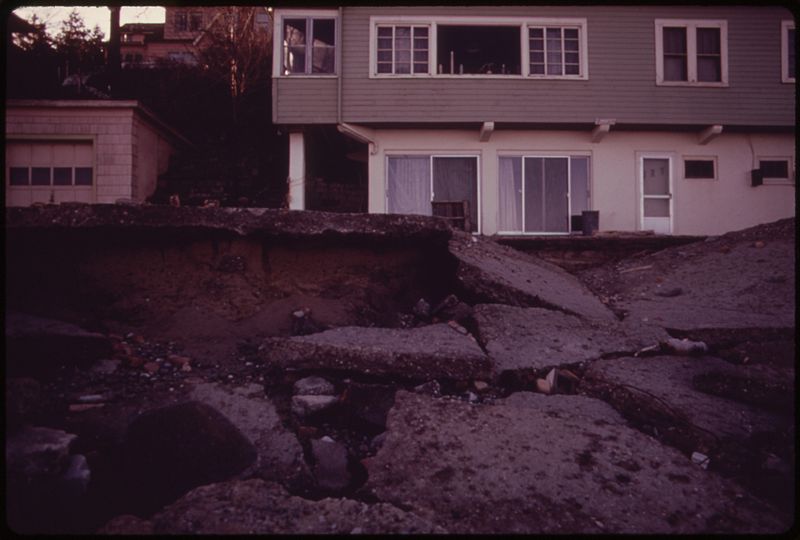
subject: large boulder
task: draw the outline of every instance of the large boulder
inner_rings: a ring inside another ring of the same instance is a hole
[[[457,259],[457,278],[464,297],[473,303],[497,303],[523,307],[540,307],[557,310],[584,318],[610,321],[615,319],[614,314],[576,278],[557,266],[530,255],[499,244],[489,239],[479,238],[463,233],[455,233],[449,244],[450,253]]]
[[[491,371],[490,361],[474,340],[445,324],[437,324],[411,329],[398,329],[347,327],[334,329],[311,335],[286,338],[270,338],[264,341],[260,349],[268,365],[273,367],[297,369],[353,371],[370,375],[416,380],[428,380],[432,378],[463,380],[487,377]]]
[[[292,487],[306,486],[310,481],[311,474],[303,458],[303,449],[294,434],[284,427],[275,407],[265,394],[263,386],[254,384],[233,388],[211,383],[199,383],[194,386],[189,395],[192,399],[209,405],[224,415],[252,444],[258,455],[251,467],[258,476],[266,480],[273,480]]]
[[[437,398],[400,391],[388,419],[386,440],[376,456],[365,461],[370,476],[365,487],[380,500],[420,513],[430,511],[435,522],[455,533],[710,533],[781,532],[791,526],[791,519],[747,495],[736,485],[696,466],[688,457],[631,427],[607,404],[588,397],[569,395],[546,396],[522,391],[492,405],[472,405],[459,400]]]
[[[245,470],[257,458],[257,453],[251,442],[221,413],[209,405],[194,400],[148,411],[135,419],[128,428],[124,445],[124,469],[127,479],[127,489],[131,507],[138,513],[147,514],[174,500],[194,487],[228,479]]]
[[[19,313],[11,312],[6,315],[6,367],[10,375],[29,375],[37,377],[45,377],[54,373],[63,365],[74,365],[85,367],[97,360],[112,354],[113,348],[108,337],[95,332],[90,332],[71,323]]]

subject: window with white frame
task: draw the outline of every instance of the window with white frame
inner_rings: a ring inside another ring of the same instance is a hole
[[[796,48],[795,25],[794,21],[782,21],[781,28],[781,52],[782,74],[782,81],[786,83],[794,83],[796,74]]]
[[[792,163],[792,159],[780,157],[760,157],[758,163],[758,165],[764,185],[771,183],[776,184],[793,182],[794,178]]]
[[[335,75],[336,37],[336,17],[298,16],[283,16],[282,21],[282,55],[283,61],[281,75]]]
[[[727,86],[728,82],[727,22],[718,20],[679,20],[657,19],[655,23],[656,37],[656,63],[657,85],[667,85]]]
[[[528,26],[529,42],[530,76],[540,75],[555,76],[581,76],[580,33],[580,27],[538,27]]]
[[[376,65],[378,74],[429,74],[429,27],[421,25],[378,25],[376,49],[377,53]]]
[[[587,79],[586,20],[574,18],[563,19],[549,18],[487,17],[438,17],[422,16],[390,17],[379,16],[371,18],[370,77],[400,76],[404,77],[427,76],[566,78]]]

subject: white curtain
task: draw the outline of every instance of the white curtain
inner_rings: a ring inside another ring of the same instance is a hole
[[[412,214],[431,215],[431,205],[430,158],[426,156],[393,156],[388,158],[388,207],[389,213],[400,214]]]
[[[522,159],[518,157],[499,157],[499,230],[505,232],[522,232],[522,214],[521,210],[522,196],[522,176],[521,167]]]

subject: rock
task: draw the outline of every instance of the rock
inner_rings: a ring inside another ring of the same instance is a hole
[[[231,389],[225,386],[202,382],[195,382],[189,394],[191,398],[211,406],[225,415],[252,444],[257,452],[257,458],[253,466],[255,474],[266,480],[273,480],[294,488],[301,489],[311,483],[311,472],[308,468],[303,457],[303,449],[294,434],[284,427],[282,420],[275,407],[266,396],[262,385],[252,384]]]
[[[482,392],[489,388],[489,384],[484,381],[476,380],[477,381],[473,381],[473,386],[477,391]]]
[[[455,332],[445,324],[436,324],[409,329],[346,327],[329,330],[312,335],[287,338],[267,338],[260,347],[259,352],[268,366],[278,368],[351,371],[378,376],[392,376],[408,380],[428,380],[435,378],[462,380],[488,377],[491,373],[491,362],[475,342]]]
[[[90,477],[90,472],[84,455],[69,454],[78,436],[59,430],[41,427],[26,427],[6,439],[6,522],[14,532],[25,534],[50,534],[72,532]]]
[[[41,427],[26,427],[6,440],[6,469],[9,474],[25,478],[55,475],[60,475],[68,466],[70,459],[69,455],[71,447],[77,438],[77,435],[56,429]]]
[[[71,404],[67,407],[69,412],[84,412],[88,410],[100,408],[104,407],[106,403],[79,403],[77,404]]]
[[[667,338],[666,332],[660,328],[629,322],[625,323],[587,320],[555,311],[538,308],[523,308],[493,304],[483,304],[475,307],[474,311],[479,337],[490,357],[498,377],[507,371],[530,370],[540,370],[557,366],[596,359],[606,354],[628,351],[632,354],[643,346]]]
[[[692,463],[699,465],[703,470],[707,469],[710,462],[709,457],[699,452],[692,452],[691,459]]]
[[[552,368],[548,373],[545,379],[548,384],[549,384],[551,391],[555,392],[558,388],[558,381],[557,377],[558,373],[556,369]]]
[[[675,297],[683,294],[683,290],[679,287],[676,287],[668,289],[662,290],[658,290],[654,292],[655,295],[668,298]]]
[[[142,366],[145,372],[152,374],[157,373],[160,369],[160,364],[156,362],[147,362]]]
[[[131,505],[139,512],[150,512],[174,500],[192,488],[201,485],[230,478],[242,471],[255,460],[257,453],[251,442],[222,414],[208,405],[194,400],[149,411],[136,418],[128,428],[123,450],[124,458],[124,470],[127,476],[127,490],[132,500]]]
[[[457,296],[451,294],[447,297],[432,311],[432,315],[438,319],[446,321],[454,321],[462,325],[466,324],[471,320],[473,312],[473,308],[467,304],[459,300]]]
[[[152,522],[133,515],[126,514],[115,517],[95,532],[101,535],[152,535],[154,531]]]
[[[705,343],[683,339],[669,338],[662,342],[662,346],[668,351],[680,355],[700,355],[704,354],[709,350]]]
[[[458,262],[457,277],[460,286],[469,296],[470,303],[496,303],[522,307],[543,306],[589,319],[616,321],[613,313],[576,278],[564,270],[537,257],[498,244],[492,240],[485,238],[476,239],[465,233],[454,232],[448,249]]]
[[[335,396],[319,395],[296,395],[292,397],[291,404],[292,413],[301,418],[304,418],[312,414],[328,409],[337,403],[339,399]]]
[[[447,317],[445,313],[448,312],[457,306],[461,302],[455,294],[450,294],[444,299],[435,307],[431,313],[432,315],[437,317],[446,319]]]
[[[434,396],[439,396],[441,392],[440,384],[436,380],[432,380],[421,384],[414,387],[413,389],[415,392]]]
[[[459,333],[463,335],[468,335],[468,330],[459,324],[454,321],[449,321],[447,324]]]
[[[307,335],[316,333],[322,330],[322,327],[311,318],[311,308],[303,308],[292,312],[291,334],[295,336]]]
[[[117,359],[101,359],[92,366],[90,372],[101,375],[109,375],[115,372],[118,368],[121,362]]]
[[[420,298],[412,309],[412,313],[421,320],[426,321],[430,320],[431,312],[431,306],[424,298]]]
[[[70,323],[13,312],[9,312],[6,317],[6,364],[7,374],[14,376],[24,376],[45,377],[54,374],[62,364],[87,367],[99,359],[108,357],[114,352],[111,342],[105,335],[87,331]]]
[[[167,360],[171,363],[176,366],[182,366],[191,364],[191,359],[189,357],[173,354],[167,355]]]
[[[371,430],[377,429],[381,430],[385,429],[386,415],[393,405],[395,389],[393,386],[385,385],[350,382],[343,394],[341,402],[344,414],[353,420],[364,424]]]
[[[293,387],[293,393],[296,395],[335,395],[335,390],[334,385],[322,377],[313,376],[303,378],[296,381]]]
[[[321,440],[311,440],[312,453],[315,463],[313,470],[319,488],[329,492],[339,492],[344,489],[349,485],[351,477],[348,471],[347,450],[344,446],[333,441]]]
[[[6,378],[5,388],[6,392],[5,396],[6,412],[6,428],[9,433],[24,425],[34,423],[39,420],[43,412],[43,405],[42,401],[44,397],[40,383],[34,379],[22,377],[18,378]]]
[[[384,502],[399,505],[413,513],[429,512],[430,520],[456,534],[582,534],[603,532],[613,534],[779,532],[790,526],[792,518],[750,496],[735,497],[742,490],[731,481],[698,469],[683,454],[630,427],[616,411],[599,400],[577,395],[544,395],[521,391],[492,404],[477,407],[458,400],[439,399],[400,390],[388,418],[386,440],[375,456],[364,460],[369,476],[364,488]]]
[[[550,394],[553,390],[552,385],[545,379],[536,379],[536,388],[538,392],[546,394]]]
[[[390,504],[380,503],[368,504],[350,499],[328,498],[316,501],[290,495],[279,485],[258,479],[225,482],[198,487],[151,518],[155,534],[346,534],[359,527],[366,534],[409,534],[442,533],[447,531],[416,514],[402,510]]]

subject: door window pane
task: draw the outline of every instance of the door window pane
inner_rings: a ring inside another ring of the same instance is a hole
[[[643,159],[643,193],[646,195],[667,195],[670,193],[669,188],[669,161],[665,159]]]
[[[564,158],[545,158],[545,232],[569,232],[568,185],[568,160]]]
[[[570,160],[570,215],[581,215],[584,210],[589,210],[589,157],[583,156],[572,156]]]
[[[524,213],[525,221],[525,232],[539,232],[544,231],[544,158],[525,158],[524,163],[524,179],[525,209]]]
[[[644,198],[643,203],[644,217],[670,217],[669,208],[669,199],[662,199]]]

